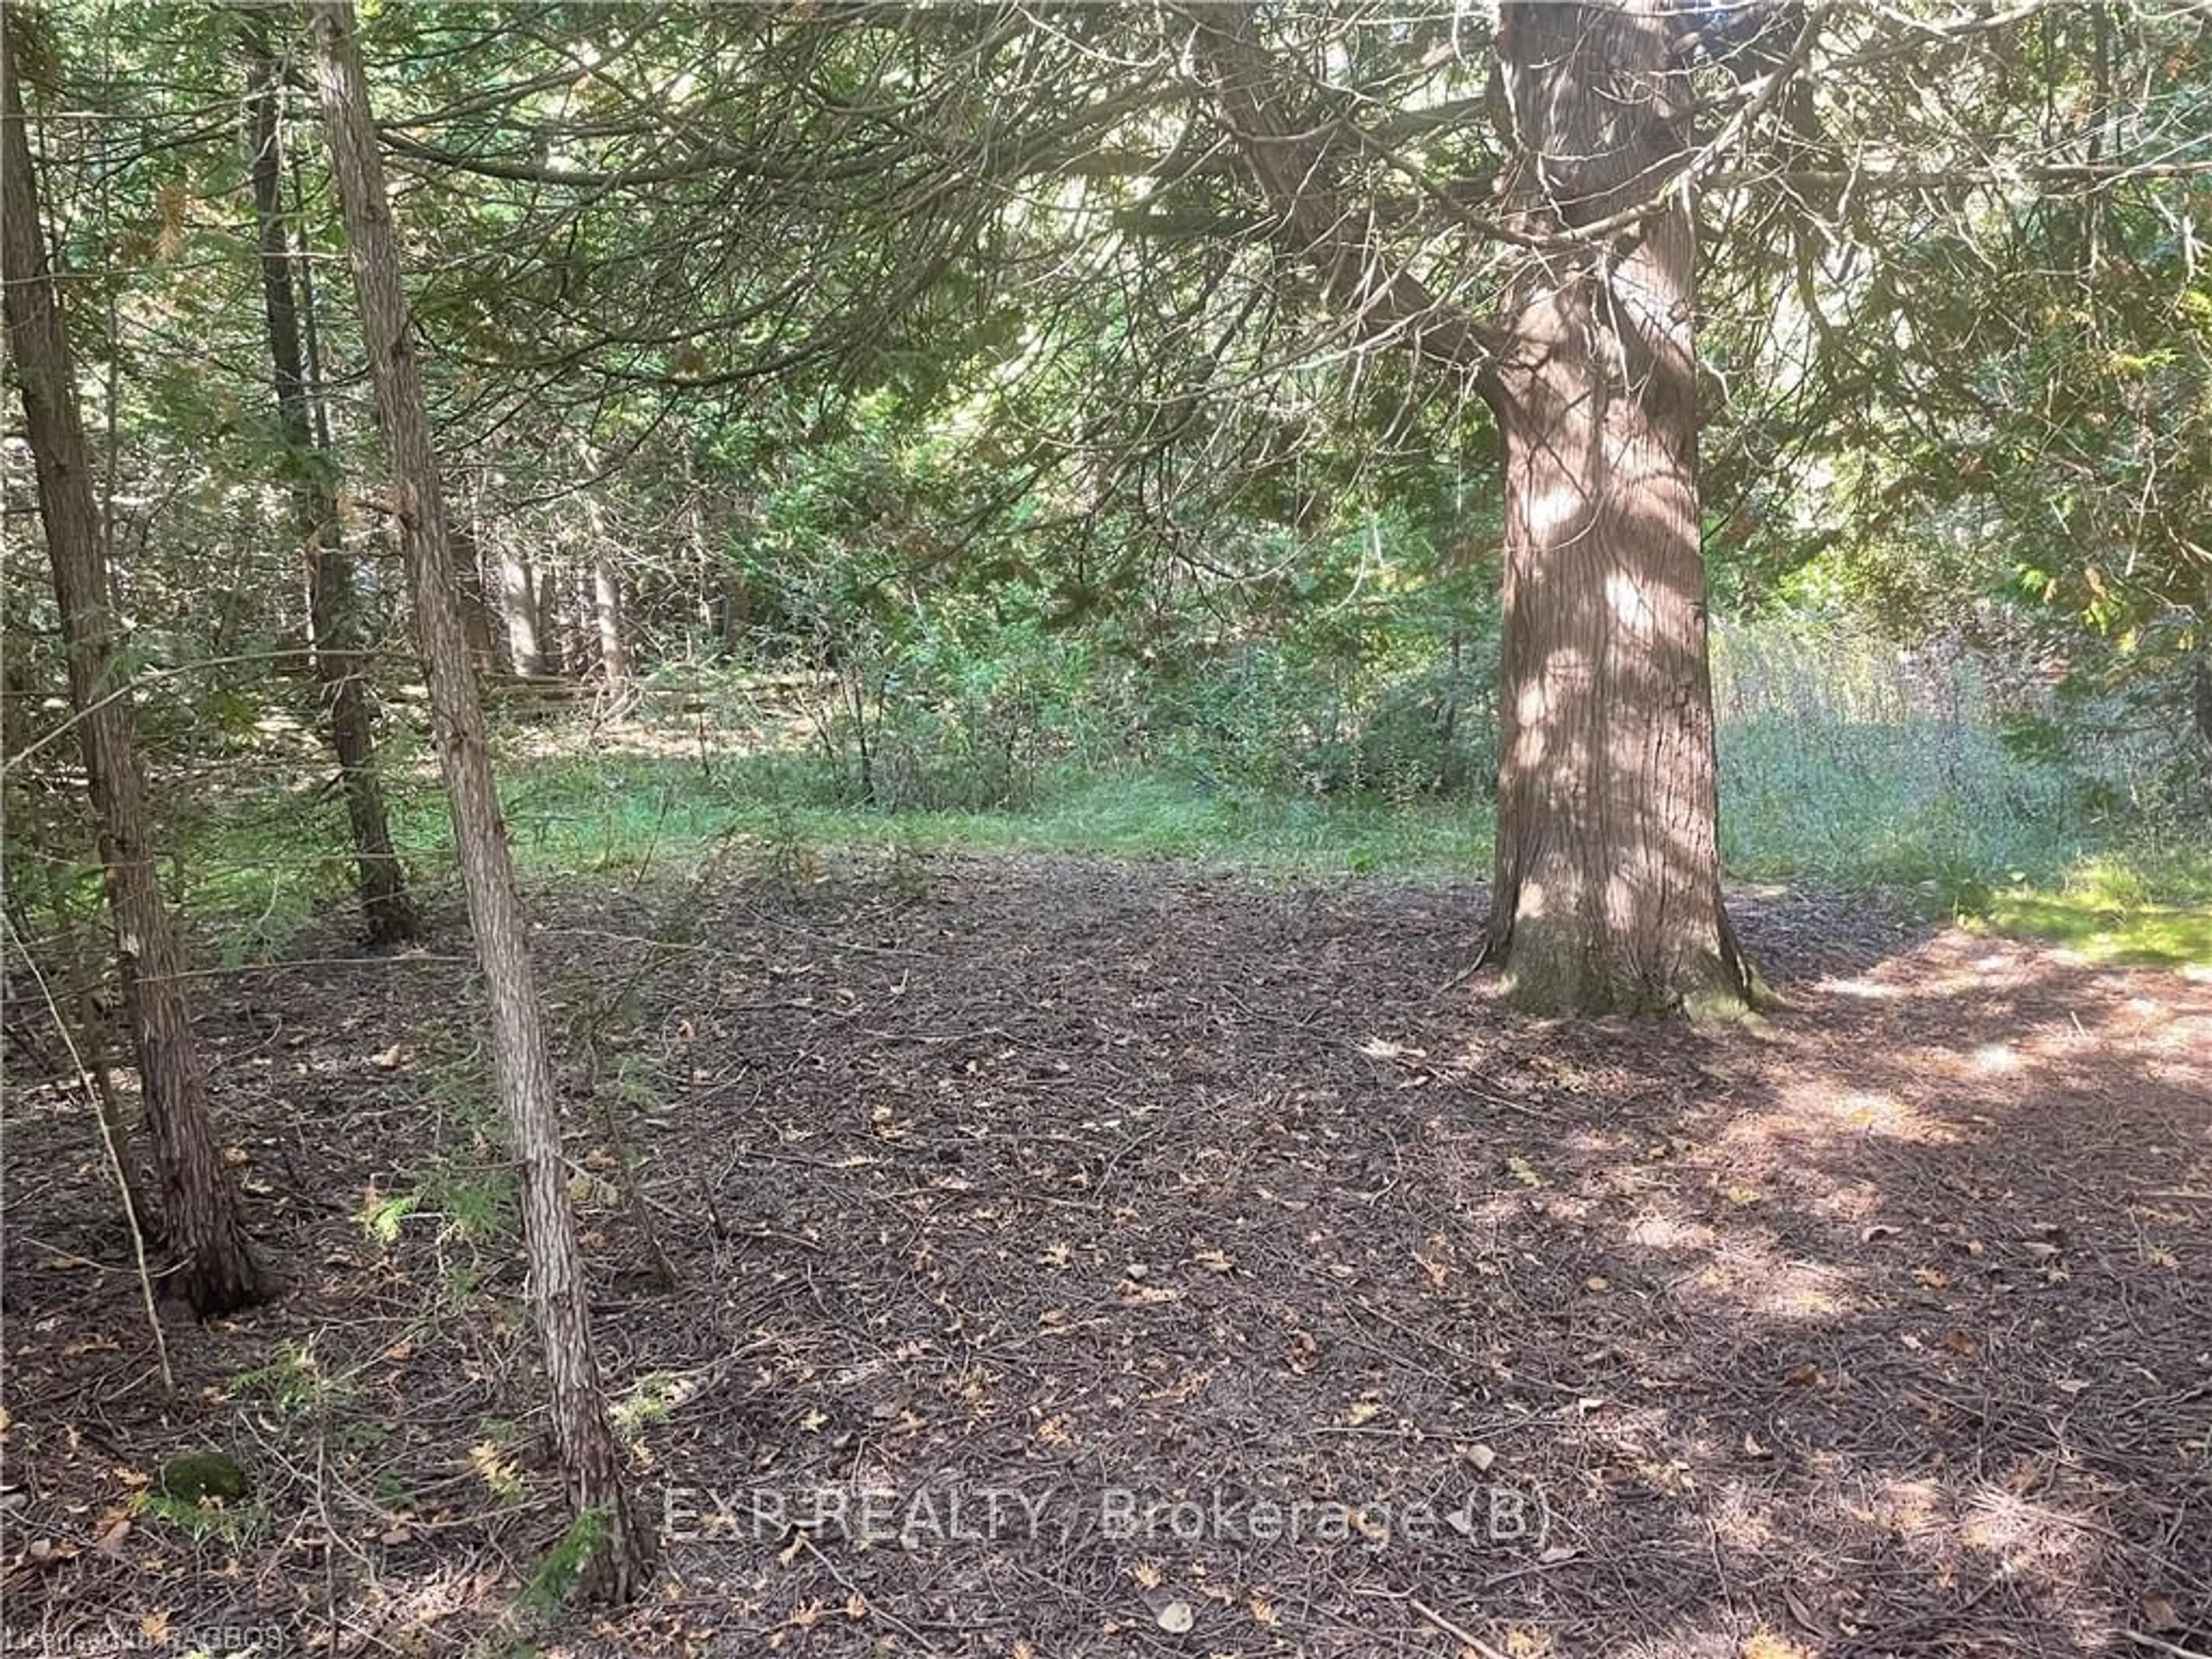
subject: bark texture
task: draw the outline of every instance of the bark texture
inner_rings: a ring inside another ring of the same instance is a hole
[[[357,866],[357,884],[368,941],[380,948],[415,938],[416,920],[391,836],[375,761],[373,718],[365,686],[352,564],[344,550],[326,449],[316,443],[301,342],[295,269],[300,263],[283,212],[278,116],[282,88],[262,15],[245,18],[254,196],[267,336],[296,526],[306,553],[310,598],[310,659],[319,693],[325,729],[338,764]]]
[[[628,630],[618,569],[611,563],[603,560],[592,563],[594,612],[599,635],[600,664],[604,678],[611,687],[624,687],[635,677],[628,644]]]
[[[499,555],[499,604],[506,629],[509,665],[514,674],[535,678],[547,672],[547,662],[542,638],[539,584],[532,566],[514,549],[503,545]]]
[[[1686,198],[1664,187],[1690,145],[1691,85],[1676,52],[1668,0],[1583,4],[1515,0],[1501,14],[1502,75],[1519,153],[1509,194],[1524,231],[1559,240],[1528,259],[1514,287],[1508,347],[1486,380],[1504,434],[1507,508],[1498,849],[1489,945],[1521,1002],[1546,1011],[1646,1012],[1741,1006],[1752,989],[1725,914],[1719,883],[1717,773],[1698,481],[1694,225]],[[1648,206],[1624,228],[1577,243],[1571,233]]]
[[[431,446],[411,325],[398,278],[398,257],[349,0],[317,0],[312,8],[323,106],[402,534],[433,713],[434,735],[447,788],[459,855],[489,1008],[494,1078],[507,1116],[520,1170],[532,1305],[549,1389],[552,1424],[568,1498],[589,1544],[580,1588],[597,1599],[627,1600],[641,1588],[651,1565],[652,1540],[632,1513],[590,1331],[587,1289],[566,1180],[552,1073],[522,908],[489,765],[483,712],[455,594],[451,538]]]
[[[1693,222],[1679,195],[1644,216],[1628,211],[1659,200],[1690,139],[1690,88],[1678,52],[1675,0],[1508,0],[1500,21],[1501,88],[1520,158],[1508,188],[1523,267],[1501,319],[1475,318],[1443,304],[1379,249],[1376,228],[1340,185],[1344,118],[1322,96],[1304,95],[1260,41],[1250,7],[1193,5],[1182,9],[1227,126],[1273,213],[1271,234],[1308,264],[1370,343],[1395,343],[1474,383],[1495,413],[1502,435],[1507,518],[1497,883],[1486,947],[1522,1003],[1552,1012],[1594,1013],[1741,1006],[1751,988],[1720,901],[1715,763],[1696,464]],[[1578,234],[1615,214],[1625,221],[1613,234]]]
[[[231,1311],[262,1299],[267,1285],[246,1239],[237,1185],[222,1157],[210,1115],[206,1078],[181,988],[179,946],[148,842],[145,793],[126,673],[117,656],[103,531],[76,396],[74,363],[43,237],[35,175],[6,20],[0,20],[0,285],[4,285],[8,335],[35,465],[40,507],[63,629],[73,709],[96,817],[106,897],[115,926],[121,987],[162,1194],[162,1237],[179,1260],[175,1282],[202,1317]]]

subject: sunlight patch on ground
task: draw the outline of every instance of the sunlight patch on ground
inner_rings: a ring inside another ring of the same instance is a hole
[[[2212,1070],[2212,1020],[2167,1019],[2158,1023],[2163,1028],[2145,1032],[2141,1039],[2148,1051],[2162,1058],[2170,1054],[2178,1058],[2179,1070],[2185,1075],[2204,1076]]]
[[[2094,1534],[2069,1511],[2002,1486],[1981,1482],[1969,1493],[1958,1492],[1933,1480],[1899,1477],[1884,1482],[1864,1505],[1848,1506],[1853,1519],[1888,1530],[1915,1554],[1940,1571],[1954,1571],[1967,1553],[1995,1558],[1998,1572],[2025,1585],[2071,1583],[2096,1573],[2100,1552]],[[2030,1484],[2044,1473],[2031,1466],[2017,1471],[2017,1484]]]
[[[1972,1055],[1970,1063],[1972,1070],[1983,1075],[2008,1074],[2021,1070],[2021,1058],[2008,1043],[1992,1043],[1981,1046]]]
[[[2039,1575],[2057,1571],[2071,1574],[2088,1567],[2092,1555],[2083,1528],[2065,1511],[2036,1502],[2018,1492],[1985,1485],[1967,1501],[1960,1536],[1969,1547],[1998,1556],[2007,1574]]]
[[[1999,896],[1984,926],[2054,941],[2061,959],[2086,965],[2142,965],[2200,972],[2212,966],[2212,912],[2202,904],[2113,903],[2074,895],[2014,892]]]
[[[1670,1215],[1648,1214],[1632,1223],[1626,1235],[1628,1243],[1640,1249],[1680,1251],[1711,1249],[1716,1241],[1716,1235],[1711,1226]]]
[[[1741,1482],[1731,1480],[1720,1489],[1711,1504],[1710,1516],[1714,1533],[1729,1549],[1760,1556],[1778,1542],[1771,1494],[1747,1489]]]
[[[1852,1516],[1863,1523],[1884,1527],[1908,1542],[1942,1532],[1946,1527],[1947,1493],[1936,1482],[1923,1479],[1899,1476],[1881,1482],[1865,1505],[1851,1509]]]
[[[1832,1319],[1857,1310],[1859,1300],[1850,1293],[1851,1276],[1823,1263],[1778,1259],[1771,1250],[1759,1245],[1729,1243],[1717,1251],[1711,1263],[1682,1287],[1682,1292],[1715,1297],[1748,1314],[1781,1322]]]
[[[1823,1176],[1809,1192],[1801,1191],[1794,1200],[1801,1206],[1829,1220],[1859,1228],[1887,1208],[1887,1198],[1877,1183],[1862,1181],[1847,1181]]]
[[[1941,1478],[1874,1474],[1852,1459],[1818,1450],[1808,1452],[1802,1467],[1812,1480],[1807,1498],[1834,1517],[1816,1530],[1778,1508],[1775,1491],[1729,1477],[1708,1486],[1705,1511],[1714,1544],[1731,1556],[1768,1559],[1802,1550],[1808,1535],[1826,1538],[1832,1550],[1855,1534],[1869,1558],[1893,1546],[1914,1559],[1934,1583],[1954,1589],[1975,1583],[2002,1582],[2008,1595],[2028,1603],[2050,1601],[2045,1615],[2064,1620],[2077,1640],[2067,1651],[2106,1652],[2123,1621],[2094,1603],[2068,1607],[2063,1591],[2106,1571],[2105,1551],[2094,1520],[2029,1495],[2050,1470],[2025,1462],[2004,1482],[1952,1483]],[[1805,1560],[1795,1605],[1814,1621],[1835,1623],[1848,1635],[1862,1607],[1849,1571],[1850,1550]],[[1699,1441],[1700,1467],[1739,1461],[1749,1452]],[[1740,1652],[1814,1651],[1745,1645]]]
[[[1868,1001],[1893,1001],[1900,999],[1904,994],[1901,988],[1869,977],[1859,976],[1842,979],[1829,979],[1820,981],[1816,988],[1819,991]]]
[[[1827,1099],[1820,1105],[1790,1099],[1798,1091],[1793,1090],[1785,1094],[1785,1103],[1811,1113],[1825,1109],[1826,1115],[1848,1128],[1912,1140],[1927,1141],[1948,1139],[1948,1133],[1921,1118],[1910,1107],[1890,1094],[1868,1091],[1851,1091]]]
[[[1994,990],[2025,988],[2034,982],[2036,965],[2028,953],[2006,945],[1972,939],[1983,949],[1971,958],[1924,947],[1907,957],[1887,963],[1868,975],[1824,979],[1815,987],[1820,992],[1871,1002],[1896,1002],[1908,996],[1918,1001],[1984,994]],[[1955,932],[1948,937],[1954,941],[1967,941],[1967,936]]]
[[[1833,1076],[1815,1075],[1793,1082],[1780,1091],[1775,1109],[1729,1126],[1723,1143],[1769,1167],[1788,1168],[1796,1161],[1794,1154],[1808,1135],[1818,1137],[1824,1132],[1871,1135],[1931,1146],[1955,1143],[1957,1133],[1951,1127],[1889,1092],[1846,1088]]]

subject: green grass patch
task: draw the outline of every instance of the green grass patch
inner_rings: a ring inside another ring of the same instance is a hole
[[[643,872],[664,860],[692,858],[721,846],[750,848],[763,870],[793,866],[808,854],[854,850],[1051,852],[1130,859],[1204,859],[1304,874],[1470,875],[1486,871],[1492,833],[1487,805],[1463,800],[1395,804],[1359,796],[1311,796],[1206,785],[1155,772],[1052,773],[1023,811],[910,810],[891,812],[827,799],[822,779],[804,758],[767,755],[724,762],[708,775],[696,763],[617,757],[509,760],[501,775],[502,797],[513,849],[522,870],[541,878]],[[398,835],[416,862],[451,865],[451,838],[441,801],[427,794],[394,802]]]
[[[2056,884],[2073,863],[2098,844],[2103,827],[2074,808],[2063,781],[2050,767],[2014,759],[1990,732],[1915,718],[1876,721],[1796,718],[1764,713],[1725,724],[1721,731],[1723,862],[1734,875],[1753,879],[1817,878],[1839,887],[1931,886],[1956,906],[1972,907],[1977,892],[2018,871],[2040,884]]]
[[[1027,811],[908,813],[889,817],[847,812],[816,821],[827,839],[847,844],[881,843],[940,848],[1042,851],[1129,859],[1210,859],[1250,867],[1318,875],[1470,875],[1486,871],[1492,837],[1488,808],[1465,801],[1394,804],[1362,797],[1296,795],[1236,788],[1208,788],[1158,774],[1137,773],[1055,780]]]
[[[2143,849],[2130,856],[2110,854],[2084,860],[2056,890],[2018,883],[1994,893],[1977,921],[1999,932],[2054,941],[2100,964],[2212,968],[2212,849]]]
[[[710,769],[693,760],[609,753],[505,756],[501,784],[512,848],[525,875],[541,880],[632,876],[727,848],[740,869],[790,873],[839,852],[1041,852],[1127,859],[1203,860],[1292,875],[1466,878],[1487,875],[1494,826],[1488,802],[1285,792],[1206,781],[1157,769],[1052,771],[1023,810],[879,811],[837,800],[833,781],[811,757],[781,753],[720,757]],[[1723,730],[1723,860],[1732,878],[1921,891],[1934,909],[2076,945],[2107,960],[2203,961],[2212,888],[2212,851],[2106,844],[2107,827],[2059,809],[2045,777],[1978,740],[1891,726],[1748,720]],[[270,951],[311,914],[350,902],[342,862],[300,844],[309,834],[338,836],[271,791],[214,807],[196,825],[190,908],[224,929],[226,957]],[[452,880],[451,826],[433,780],[420,775],[391,787],[395,832],[419,884]]]
[[[1168,741],[1056,747],[1040,714],[1034,752],[1015,793],[963,787],[969,751],[939,745],[915,759],[932,784],[897,811],[856,803],[854,757],[822,740],[832,727],[737,718],[708,726],[510,725],[494,738],[510,846],[532,882],[629,880],[718,857],[733,874],[804,880],[839,854],[1031,851],[1120,859],[1203,860],[1290,876],[1463,879],[1488,874],[1495,823],[1486,788],[1471,783],[1453,797],[1328,788],[1322,772],[1284,765],[1274,726],[1230,724],[1196,757]],[[2127,791],[2086,783],[2076,760],[2008,740],[1972,666],[1905,660],[1893,648],[1831,631],[1739,628],[1723,637],[1717,659],[1723,867],[1733,878],[1905,891],[1934,914],[2056,939],[2104,961],[2204,962],[2212,852],[2148,840],[2176,821],[2121,805]],[[301,925],[351,905],[343,806],[332,797],[272,785],[207,800],[179,824],[172,884],[229,961],[278,956]],[[394,830],[419,890],[451,896],[456,880],[447,812],[426,750],[400,731],[383,756]],[[879,781],[902,737],[888,727],[877,732]],[[1222,760],[1238,743],[1267,750],[1241,770]]]

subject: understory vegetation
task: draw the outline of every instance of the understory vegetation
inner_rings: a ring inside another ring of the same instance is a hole
[[[819,675],[765,664],[678,662],[663,667],[617,705],[586,695],[505,710],[497,732],[506,809],[517,858],[538,879],[685,870],[714,858],[736,872],[803,882],[843,849],[911,856],[963,848],[1211,860],[1282,872],[1360,877],[1484,876],[1490,854],[1496,727],[1490,636],[1452,630],[1423,600],[1375,621],[1205,646],[1206,665],[1163,672],[1093,638],[1055,638],[1033,623],[992,632],[925,628],[912,646]],[[1923,912],[2058,939],[2104,960],[2212,963],[2212,870],[2203,757],[2170,688],[2098,696],[2034,663],[2003,665],[1954,641],[1906,647],[1858,621],[1780,614],[1720,624],[1715,647],[1727,870],[1735,880],[1899,890]],[[282,949],[301,923],[345,904],[349,878],[337,803],[299,810],[322,777],[301,769],[283,783],[214,793],[179,826],[185,894],[234,962]],[[413,702],[388,708],[396,827],[410,865],[434,888],[452,879],[450,834]]]

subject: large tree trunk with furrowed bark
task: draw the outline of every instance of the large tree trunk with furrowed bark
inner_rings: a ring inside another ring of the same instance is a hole
[[[1271,234],[1317,272],[1328,298],[1371,340],[1389,339],[1479,387],[1503,434],[1507,525],[1497,881],[1486,947],[1522,1003],[1548,1012],[1590,1013],[1740,1009],[1753,988],[1723,908],[1718,868],[1717,780],[1697,477],[1693,222],[1669,175],[1689,154],[1691,89],[1676,41],[1681,8],[1671,0],[1509,0],[1501,16],[1502,84],[1519,159],[1510,177],[1512,237],[1525,262],[1502,319],[1480,319],[1439,303],[1415,276],[1376,248],[1376,214],[1353,205],[1341,183],[1343,113],[1261,46],[1253,8],[1194,3],[1182,7],[1227,128],[1274,215]]]
[[[1506,520],[1498,833],[1489,945],[1518,1001],[1546,1012],[1717,1012],[1743,1005],[1753,988],[1724,911],[1719,881],[1717,772],[1698,482],[1693,222],[1686,199],[1662,191],[1690,143],[1691,89],[1662,0],[1583,4],[1523,0],[1504,7],[1500,42],[1504,82],[1520,152],[1510,196],[1522,230],[1562,240],[1528,259],[1513,288],[1507,347],[1485,383],[1504,436]],[[1625,216],[1631,222],[1577,244],[1573,232]]]
[[[74,363],[46,252],[11,33],[15,17],[0,18],[0,280],[15,374],[20,384],[66,653],[72,706],[96,817],[105,893],[116,930],[121,987],[162,1194],[164,1242],[179,1258],[176,1283],[201,1316],[229,1312],[262,1299],[266,1287],[246,1236],[236,1182],[223,1160],[211,1123],[204,1071],[179,980],[180,951],[147,841],[146,805],[128,677],[116,649],[103,530],[76,395]]]
[[[363,678],[353,569],[342,543],[337,503],[327,470],[331,458],[315,441],[301,345],[294,270],[297,261],[282,208],[278,115],[282,88],[262,15],[250,13],[243,21],[247,58],[252,192],[256,204],[267,336],[295,515],[306,553],[310,592],[311,662],[320,693],[325,725],[337,763],[356,859],[359,891],[368,940],[378,947],[403,944],[416,933],[416,916],[405,888],[403,866],[394,851],[375,763],[373,720]]]
[[[627,1600],[641,1588],[652,1564],[653,1541],[631,1510],[590,1330],[588,1293],[571,1205],[548,1046],[522,907],[494,786],[483,712],[455,592],[451,538],[428,432],[425,404],[350,0],[316,0],[312,7],[322,104],[393,488],[432,707],[434,737],[446,781],[471,921],[489,1001],[494,1078],[507,1113],[520,1177],[532,1301],[548,1384],[552,1426],[582,1553],[580,1589],[599,1599]]]

